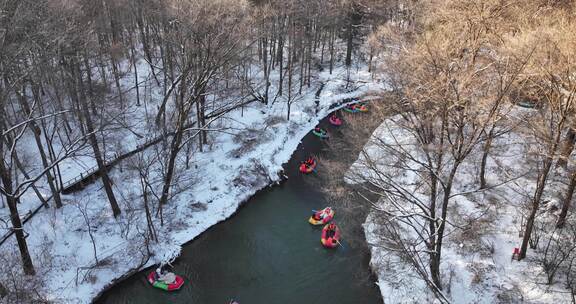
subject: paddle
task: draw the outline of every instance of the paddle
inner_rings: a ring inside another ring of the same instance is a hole
[[[312,210],[313,213],[314,211],[314,213],[322,211],[327,208],[331,208],[332,207],[327,207],[321,210]]]
[[[345,250],[347,248],[338,240],[336,240],[337,243],[340,247],[341,245],[342,250]]]

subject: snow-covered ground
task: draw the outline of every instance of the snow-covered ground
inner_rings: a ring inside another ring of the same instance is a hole
[[[75,194],[63,196],[65,206],[60,209],[44,209],[24,226],[30,234],[27,240],[38,273],[37,278],[45,288],[40,291],[44,297],[57,303],[88,303],[108,285],[125,274],[161,262],[170,261],[178,256],[183,244],[192,240],[211,226],[231,216],[241,204],[259,190],[279,180],[282,164],[287,162],[303,137],[324,117],[330,112],[330,106],[345,99],[364,95],[368,92],[384,88],[364,68],[352,69],[349,82],[346,68],[339,67],[331,74],[326,70],[316,75],[310,88],[305,88],[292,105],[290,120],[286,120],[286,102],[281,98],[275,103],[267,105],[255,102],[229,113],[211,127],[223,132],[210,132],[209,145],[201,152],[195,150],[191,157],[189,169],[184,169],[186,153],[183,149],[179,160],[174,196],[163,209],[164,226],[155,225],[159,238],[158,243],[147,244],[145,236],[147,228],[140,181],[135,165],[137,159],[148,161],[151,182],[157,186],[160,181],[161,162],[154,160],[156,149],[150,148],[140,155],[127,159],[111,171],[115,194],[119,201],[123,212],[119,218],[114,219],[100,181]],[[114,136],[116,148],[108,151],[129,151],[147,139],[146,113],[158,102],[158,92],[148,88],[148,109],[134,108],[132,129],[141,131],[141,138],[130,132],[123,130]],[[92,157],[79,155],[62,164],[65,179],[71,178],[94,163]],[[2,266],[14,269],[19,268],[17,247],[13,238],[0,247],[0,253],[14,264]],[[20,207],[22,216],[39,203],[33,194],[26,194]],[[8,208],[0,208],[0,216],[6,217]],[[325,84],[319,98],[315,96],[321,84]],[[130,84],[133,80],[128,76],[124,83]],[[133,100],[133,95],[126,94],[125,98]],[[138,69],[143,72],[147,68],[143,66]],[[155,205],[156,199],[151,199],[151,205]],[[152,256],[148,259],[148,249]],[[23,277],[15,279],[27,280]]]
[[[535,185],[535,173],[529,159],[530,139],[521,132],[512,132],[499,137],[495,142],[488,164],[488,181],[490,185],[497,185],[514,177],[519,177],[507,183],[486,191],[452,197],[445,245],[443,249],[441,269],[444,290],[449,300],[455,303],[571,303],[570,291],[565,289],[562,278],[558,278],[553,285],[546,284],[546,276],[543,268],[539,262],[542,254],[541,250],[529,250],[527,258],[520,262],[511,259],[513,249],[521,244],[520,233],[528,199],[533,193]],[[384,216],[375,206],[364,223],[365,234],[371,249],[371,265],[378,278],[378,283],[385,303],[434,303],[434,297],[411,265],[385,246],[380,218]],[[395,116],[384,121],[374,133],[357,160],[351,167],[347,181],[354,184],[353,175],[359,174],[370,178],[370,170],[366,169],[368,158],[384,170],[389,170],[396,157],[381,148],[383,143],[401,145],[408,151],[414,151],[413,136],[398,125],[399,117]],[[458,171],[454,193],[466,192],[478,188],[478,166],[482,153],[477,150]],[[412,172],[401,172],[396,178],[408,187],[414,187],[418,176]],[[549,186],[548,198],[553,197],[560,192],[553,184]],[[540,216],[549,217],[553,228],[555,214],[545,210]],[[521,117],[529,111],[518,109],[516,117]],[[386,203],[381,200],[377,203],[381,206]],[[422,194],[415,190],[414,195]]]

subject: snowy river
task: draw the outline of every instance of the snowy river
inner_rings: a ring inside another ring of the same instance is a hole
[[[307,304],[311,303],[326,304],[369,304],[383,303],[368,264],[369,258],[361,229],[342,226],[347,232],[343,237],[362,240],[353,242],[343,240],[343,246],[333,250],[324,249],[320,242],[321,226],[313,227],[307,221],[312,211],[329,205],[336,207],[336,222],[338,223],[338,205],[328,202],[326,197],[318,190],[318,176],[302,176],[298,171],[299,162],[311,154],[330,158],[338,156],[312,134],[307,134],[285,168],[289,179],[282,184],[262,190],[244,204],[233,217],[213,227],[185,246],[181,256],[174,264],[174,272],[184,277],[186,282],[180,291],[169,293],[151,287],[144,278],[150,270],[143,271],[118,284],[106,292],[95,302],[100,304],[109,303],[179,303],[226,304],[233,298],[241,304]],[[328,126],[325,119],[322,124],[336,136],[338,132]],[[320,167],[318,174],[329,174]]]

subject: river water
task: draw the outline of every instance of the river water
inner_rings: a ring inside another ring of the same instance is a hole
[[[323,248],[320,242],[321,226],[315,227],[306,222],[312,211],[329,205],[336,208],[336,224],[339,220],[338,205],[330,202],[318,188],[320,178],[314,174],[305,176],[298,173],[298,163],[309,155],[338,154],[329,151],[326,144],[312,134],[307,134],[285,168],[289,179],[280,185],[268,188],[259,192],[241,207],[237,213],[229,219],[216,225],[185,246],[181,256],[174,264],[174,272],[184,277],[186,282],[180,291],[169,293],[151,287],[144,278],[150,270],[143,271],[118,284],[105,293],[95,302],[101,304],[191,303],[214,304],[226,304],[233,298],[241,304],[381,304],[382,300],[368,265],[369,257],[361,230],[341,226],[345,231],[356,231],[343,236],[362,240],[351,242],[345,238],[342,242],[343,246],[332,250]],[[324,122],[321,123],[336,136],[338,132]],[[319,167],[318,175],[328,174]]]

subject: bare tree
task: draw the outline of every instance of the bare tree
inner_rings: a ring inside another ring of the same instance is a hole
[[[200,131],[195,133],[201,137],[200,146],[205,143],[207,124],[205,110],[205,99],[210,84],[218,75],[235,66],[234,60],[241,51],[243,46],[243,25],[246,21],[242,16],[230,12],[239,12],[246,9],[246,3],[233,1],[222,0],[220,1],[203,1],[199,2],[187,1],[178,4],[172,13],[177,22],[172,22],[175,26],[170,41],[175,44],[183,46],[178,55],[177,70],[179,74],[174,79],[165,97],[157,117],[164,115],[165,105],[174,94],[175,112],[175,124],[171,127],[175,130],[170,144],[162,190],[159,202],[161,215],[162,206],[167,203],[179,153],[186,141],[185,135],[190,130],[187,126],[195,105],[197,119],[195,123]],[[228,31],[227,27],[235,27],[237,31]]]
[[[556,225],[557,228],[563,228],[566,222],[566,218],[569,210],[572,204],[573,197],[574,191],[576,187],[576,170],[574,170],[570,175],[570,181],[567,189],[563,198],[562,206]]]
[[[92,229],[93,229],[90,222],[90,218],[88,214],[87,205],[88,204],[81,202],[76,203],[76,207],[82,216],[84,220],[87,230],[89,236],[92,244],[95,263],[96,264],[100,263],[99,262],[96,243]]]
[[[430,19],[416,32],[395,26],[382,29],[378,47],[386,53],[386,70],[390,76],[398,98],[391,106],[399,112],[396,117],[385,122],[376,137],[361,157],[360,173],[354,176],[365,191],[377,195],[379,202],[366,198],[387,222],[391,250],[398,250],[410,258],[411,263],[439,300],[446,301],[440,269],[447,228],[450,224],[449,212],[452,200],[463,193],[454,192],[455,180],[461,166],[469,157],[480,149],[489,150],[484,141],[495,135],[495,125],[501,118],[502,105],[507,102],[511,90],[516,84],[530,54],[520,57],[517,65],[508,65],[510,58],[494,56],[489,51],[501,43],[502,33],[496,26],[499,16],[488,14],[492,10],[507,10],[502,4],[496,1],[480,6],[472,6],[463,11],[459,5],[435,7],[436,15]],[[398,35],[398,31],[404,31],[406,35]],[[488,15],[487,19],[477,17]]]
[[[574,70],[573,64],[571,64],[572,48],[567,40],[559,40],[555,34],[541,34],[537,28],[533,32],[529,32],[524,38],[528,47],[532,46],[534,55],[528,66],[530,77],[525,80],[525,91],[537,97],[539,102],[542,106],[538,114],[533,116],[528,123],[534,137],[538,139],[538,158],[540,162],[536,188],[530,203],[531,204],[524,231],[519,259],[525,258],[536,218],[553,163],[557,159],[561,144],[562,135],[569,123],[569,119],[574,115],[576,92],[576,86],[570,78]],[[555,21],[563,16],[554,15],[548,17]],[[546,64],[540,64],[543,58],[549,58]]]

